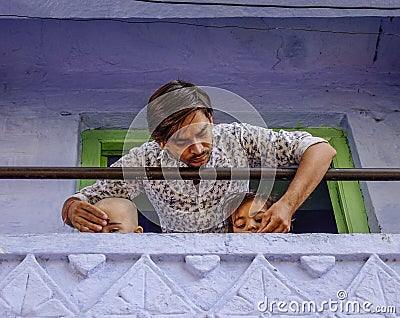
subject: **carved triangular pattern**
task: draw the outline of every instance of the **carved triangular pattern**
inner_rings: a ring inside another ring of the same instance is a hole
[[[196,307],[179,289],[151,259],[148,255],[143,255],[140,260],[135,263],[101,298],[88,312],[89,315],[99,317],[109,317],[113,315],[130,315],[140,317],[197,317],[198,311]]]
[[[400,278],[398,274],[381,260],[378,256],[373,254],[364,265],[356,277],[347,289],[347,301],[353,301],[357,300],[361,303],[368,302],[372,304],[371,308],[378,306],[396,306],[396,313],[400,315]]]
[[[248,268],[240,278],[233,286],[213,307],[211,311],[218,317],[266,317],[271,315],[270,309],[261,312],[258,308],[258,303],[268,298],[268,302],[275,301],[295,301],[300,303],[310,299],[306,296],[287,279],[261,255],[258,255],[253,261]],[[282,313],[277,312],[273,312],[272,315],[282,315]],[[307,317],[314,316],[308,313]],[[299,313],[295,316],[299,318]]]
[[[38,263],[33,255],[29,254],[11,273],[9,273],[0,284],[0,313],[6,312],[8,317],[10,315],[21,317],[76,317],[77,309],[66,297],[62,292],[57,285]]]

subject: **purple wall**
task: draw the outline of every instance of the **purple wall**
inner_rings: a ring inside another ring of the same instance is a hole
[[[143,86],[157,87],[161,83],[177,77],[191,80],[204,85],[214,85],[227,88],[235,87],[237,83],[251,89],[257,86],[257,82],[279,79],[279,75],[291,73],[293,77],[302,78],[304,73],[335,72],[344,72],[351,76],[352,72],[360,72],[367,77],[371,74],[400,70],[400,61],[397,54],[400,50],[400,42],[397,37],[382,35],[378,41],[377,35],[352,35],[297,31],[260,31],[231,28],[217,29],[176,24],[166,24],[162,19],[152,23],[148,20],[131,20],[134,24],[111,21],[87,21],[83,22],[47,20],[5,20],[0,20],[1,35],[0,60],[0,79],[3,92],[12,89],[37,90],[73,90],[85,88],[136,88],[140,92]],[[371,18],[297,18],[287,19],[265,18],[243,18],[174,20],[183,23],[189,22],[204,25],[236,25],[246,27],[278,27],[369,32],[378,32],[380,25],[384,32],[400,32],[399,18]]]

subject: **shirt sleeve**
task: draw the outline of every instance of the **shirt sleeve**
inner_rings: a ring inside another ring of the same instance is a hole
[[[100,200],[109,197],[114,197],[125,198],[131,200],[143,192],[143,182],[139,180],[98,180],[93,184],[82,189],[73,196],[89,203],[94,204]],[[144,163],[143,152],[141,148],[132,148],[129,152],[112,165],[112,167],[143,167]]]
[[[299,131],[290,132],[283,130],[276,132],[271,129],[245,124],[234,124],[235,130],[240,143],[245,150],[249,160],[250,166],[257,167],[257,166],[274,167],[299,164],[302,156],[308,147],[317,143],[323,142],[327,142],[324,138],[314,137],[310,134],[311,133]]]

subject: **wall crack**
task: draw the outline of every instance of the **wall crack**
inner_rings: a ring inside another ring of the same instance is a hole
[[[276,58],[278,61],[273,65],[271,69],[275,70],[275,67],[279,64],[280,64],[282,60],[279,55],[280,51],[283,47],[283,43],[284,43],[283,39],[281,39],[281,43],[279,47],[277,48],[276,53]]]
[[[375,51],[373,59],[373,63],[375,63],[378,57],[378,51],[381,38],[382,30],[383,32],[382,23],[382,19],[380,19],[380,23],[378,32],[380,33],[377,36],[376,44],[375,47]]]

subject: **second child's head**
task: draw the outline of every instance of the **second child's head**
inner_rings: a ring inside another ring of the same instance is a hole
[[[104,233],[143,233],[143,228],[138,225],[138,214],[136,206],[128,199],[118,198],[106,198],[101,200],[94,204],[98,208],[104,211],[108,216],[109,220],[106,226],[104,226],[101,232]]]
[[[258,231],[260,227],[262,220],[263,216],[272,205],[274,201],[270,198],[267,199],[258,195],[257,197],[255,193],[250,192],[245,194],[243,199],[241,203],[232,214],[231,217],[232,231],[235,233],[254,233]]]

